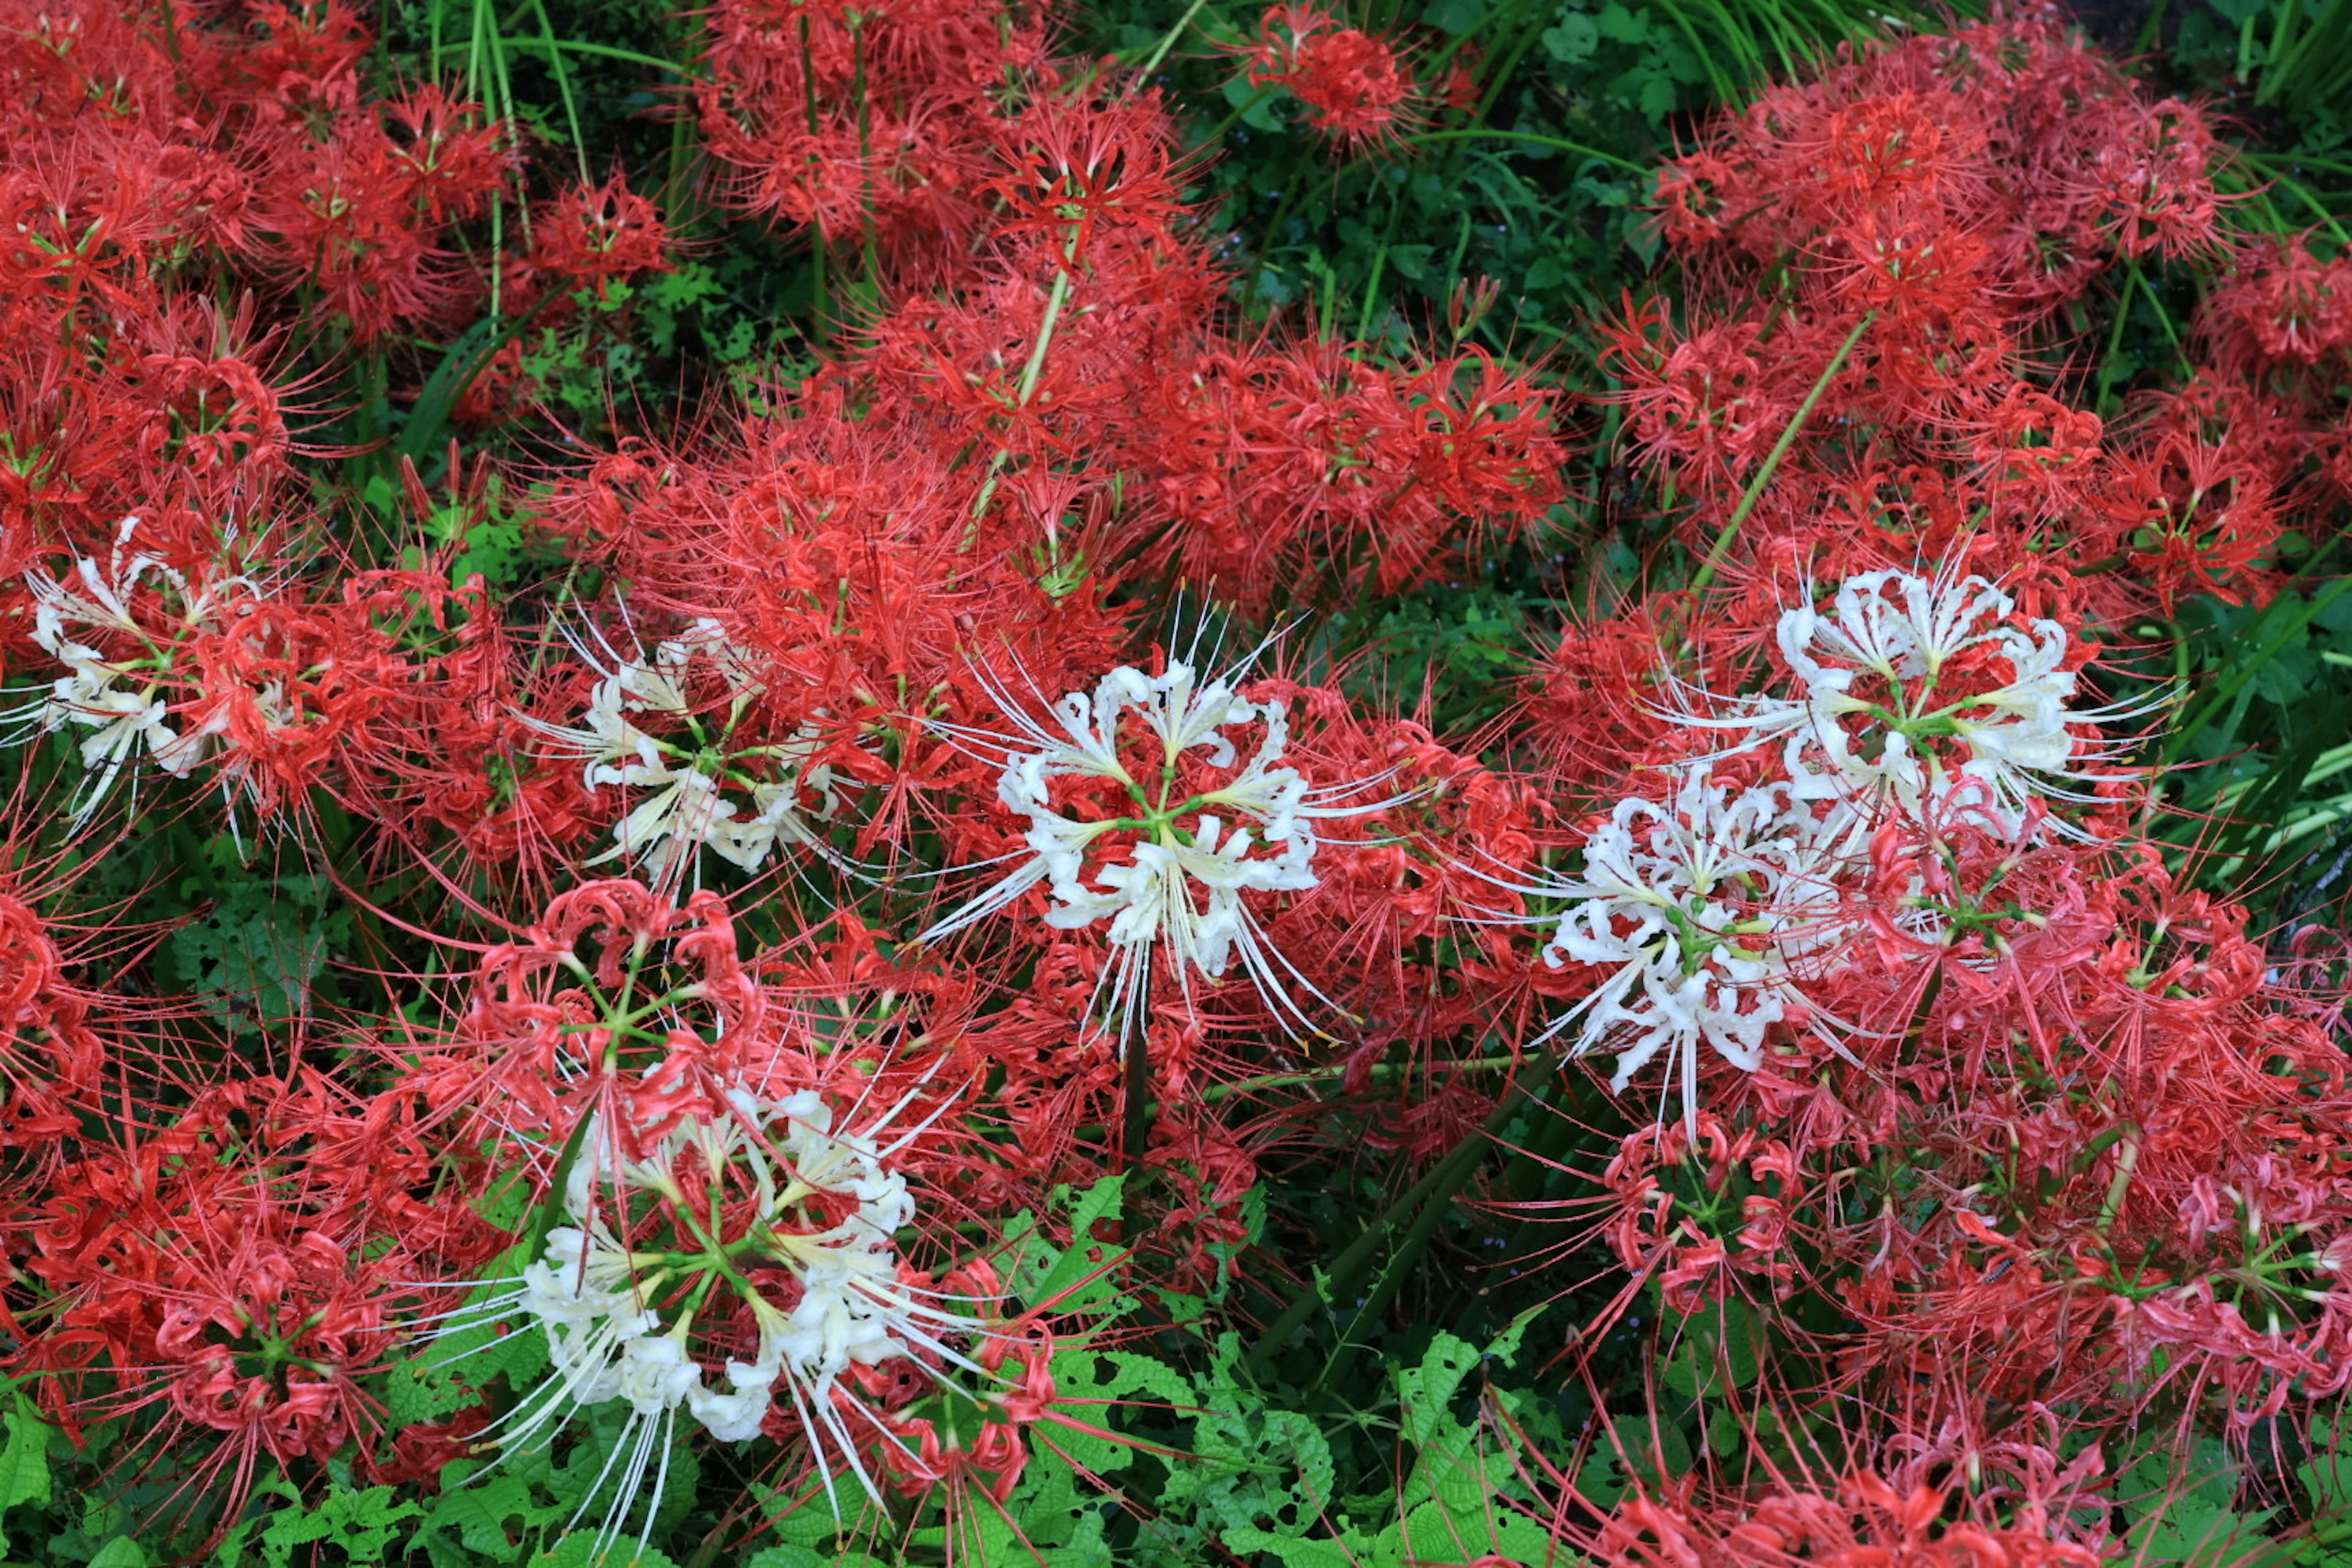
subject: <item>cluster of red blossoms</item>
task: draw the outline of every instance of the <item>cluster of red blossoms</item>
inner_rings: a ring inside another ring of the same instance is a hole
[[[1613,1388],[1593,1401],[1627,1485],[1610,1509],[1561,1498],[1561,1542],[1616,1562],[2093,1563],[2110,1554],[2120,1457],[2207,1433],[2241,1445],[2352,1382],[2351,1100],[2326,1002],[2283,984],[2239,910],[2184,889],[2144,838],[2153,801],[2101,638],[2184,595],[2263,595],[2289,521],[2344,499],[2345,267],[2289,246],[2243,252],[2199,326],[2212,368],[2105,421],[2032,370],[2056,310],[2148,259],[2225,249],[2210,131],[2039,21],[1901,42],[1768,94],[1664,177],[1665,224],[1694,279],[1685,320],[1645,307],[1612,331],[1627,438],[1703,563],[1693,587],[1572,628],[1508,731],[1455,743],[1357,700],[1272,627],[1307,603],[1418,587],[1542,528],[1563,496],[1558,392],[1475,351],[1386,363],[1358,344],[1242,335],[1153,95],[1051,54],[1044,17],[971,0],[856,8],[716,6],[696,106],[737,206],[798,229],[876,291],[821,369],[688,439],[626,438],[533,492],[528,521],[567,557],[545,584],[452,580],[453,546],[489,509],[466,471],[365,530],[323,520],[268,361],[526,304],[558,310],[667,265],[660,214],[617,182],[539,199],[526,252],[500,258],[465,225],[529,184],[521,139],[431,89],[384,102],[362,87],[362,29],[337,9],[9,11],[6,299],[0,325],[0,640],[25,765],[0,921],[7,1355],[68,1433],[121,1421],[181,1526],[225,1531],[266,1468],[339,1462],[387,1485],[554,1440],[598,1409],[625,1478],[607,1542],[679,1436],[741,1448],[785,1497],[1012,1494],[1038,1452],[1107,1418],[1057,1395],[1068,1297],[1103,1268],[1142,1295],[1213,1297],[1241,1264],[1261,1153],[1375,1101],[1367,1143],[1424,1165],[1490,1118],[1495,1053],[1564,1068],[1607,1134],[1573,1209],[1626,1283],[1571,1352],[1648,1318],[1662,1353],[1704,1342],[1746,1441],[1669,1468]],[[250,1021],[154,994],[135,963],[164,932],[110,928],[86,879],[113,854],[204,836],[351,894],[355,970],[397,979],[383,1009]],[[1393,136],[1417,89],[1386,45],[1297,5],[1271,18],[1252,65],[1345,144]],[[1038,1268],[1039,1234],[1079,1254],[1051,1194],[1126,1174],[1129,1244],[1083,1267]],[[397,1422],[383,1374],[448,1373]],[[1147,619],[1178,580],[1198,595],[1177,626]]]
[[[2213,133],[2200,111],[2178,101],[2149,102],[2105,59],[2053,25],[2009,22],[1907,40],[1802,84],[1769,90],[1664,174],[1665,234],[1693,266],[1681,323],[1646,309],[1622,324],[1613,345],[1632,441],[1685,495],[1717,500],[1747,489],[1815,387],[1820,400],[1745,527],[1761,560],[1790,562],[1837,535],[1948,561],[1963,547],[2037,595],[2063,589],[2084,612],[2110,619],[2152,599],[2167,611],[2183,593],[2265,596],[2287,514],[2340,500],[2347,479],[2326,367],[2344,350],[2327,269],[2295,246],[2249,248],[2206,311],[2210,365],[2183,386],[2136,395],[2119,417],[2079,405],[2084,392],[2031,373],[2038,330],[2094,286],[2135,291],[2155,260],[2220,260],[2230,249]]]
[[[1409,64],[1391,41],[1349,26],[1323,7],[1296,0],[1269,9],[1261,20],[1258,36],[1246,53],[1250,86],[1286,88],[1303,108],[1307,125],[1344,152],[1357,153],[1392,145],[1412,129],[1420,114],[1423,91]]]

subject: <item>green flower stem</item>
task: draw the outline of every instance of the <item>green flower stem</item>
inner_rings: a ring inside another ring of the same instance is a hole
[[[1407,146],[1420,146],[1442,141],[1509,141],[1538,145],[1601,161],[1635,174],[1649,174],[1648,166],[1582,143],[1540,133],[1485,128],[1428,131],[1404,139]]]
[[[1745,491],[1735,511],[1713,543],[1690,585],[1694,594],[1703,593],[1711,584],[1721,563],[1738,531],[1757,503],[1820,400],[1876,316],[1874,310],[1862,316],[1825,367]]]
[[[1425,1247],[1454,1197],[1481,1165],[1492,1140],[1517,1111],[1524,1094],[1551,1067],[1547,1063],[1529,1063],[1505,1090],[1486,1122],[1383,1211],[1377,1220],[1333,1258],[1323,1281],[1334,1301],[1349,1299],[1360,1279],[1381,1256],[1402,1223],[1405,1229],[1389,1253],[1381,1278],[1357,1313],[1357,1319],[1383,1310]],[[1324,1308],[1324,1291],[1311,1279],[1299,1289],[1261,1335],[1244,1360],[1253,1374],[1262,1375],[1298,1330]]]

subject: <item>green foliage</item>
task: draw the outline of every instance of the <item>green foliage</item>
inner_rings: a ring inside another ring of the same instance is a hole
[[[358,1491],[339,1486],[331,1489],[313,1510],[287,1509],[271,1515],[259,1534],[259,1561],[268,1568],[293,1568],[299,1548],[326,1545],[340,1551],[344,1561],[355,1566],[382,1563],[400,1525],[424,1511],[416,1502],[397,1500],[392,1488],[380,1486]],[[316,1560],[311,1552],[305,1552],[304,1560]]]
[[[2352,4],[2345,0],[2207,0],[2182,7],[2169,53],[2174,66],[2201,83],[2233,89],[2260,109],[2291,115],[2312,153],[2341,149],[2352,134]]]
[[[1317,1528],[1283,1530],[1255,1524],[1226,1526],[1218,1540],[1231,1552],[1264,1552],[1288,1568],[1361,1564],[1385,1568],[1492,1557],[1516,1564],[1549,1564],[1567,1561],[1544,1522],[1549,1508],[1528,1489],[1515,1435],[1538,1407],[1527,1394],[1497,1388],[1473,1389],[1472,1375],[1488,1368],[1508,1368],[1534,1314],[1528,1312],[1482,1350],[1449,1333],[1434,1335],[1417,1365],[1396,1367],[1391,1373],[1404,1456],[1389,1474],[1403,1478],[1388,1489],[1354,1492],[1334,1506],[1309,1484],[1326,1472],[1321,1466],[1302,1469],[1292,1489],[1299,1514],[1311,1510]],[[1509,1421],[1466,1420],[1465,1408],[1483,1394]]]
[[[2167,784],[2187,813],[2158,830],[2189,855],[2205,885],[2240,896],[2252,888],[2276,919],[2302,919],[2344,894],[2341,858],[2352,816],[2352,750],[2344,741],[2352,731],[2352,579],[2336,578],[2308,591],[2291,588],[2260,609],[2202,598],[2185,605],[2177,628],[2138,627],[2154,637],[2170,630],[2169,668],[2147,658],[2137,667],[2151,679],[2169,673],[2179,702],[2165,756],[2185,765]],[[2270,874],[2246,875],[2256,865]]]
[[[201,868],[182,882],[181,895],[205,899],[198,912],[166,940],[165,973],[205,1002],[233,1034],[244,1035],[305,1020],[313,1014],[326,981],[330,953],[349,952],[355,918],[322,873],[254,877],[234,841],[224,836],[204,845],[194,864]]]
[[[45,1505],[52,1500],[52,1479],[47,1452],[54,1434],[40,1419],[22,1390],[13,1392],[13,1407],[0,1416],[0,1425],[5,1426],[5,1443],[0,1443],[0,1521],[5,1521],[7,1512],[26,1505]],[[0,1552],[7,1550],[7,1536],[0,1532]]]
[[[616,1447],[635,1438],[626,1405],[607,1404],[584,1409],[562,1444],[503,1449],[490,1465],[457,1461],[444,1471],[441,1493],[423,1510],[414,1543],[436,1568],[499,1568],[517,1563],[561,1564],[562,1568],[595,1568],[592,1551],[603,1541],[614,1568],[631,1560],[642,1542],[674,1541],[693,1508],[702,1463],[694,1448],[677,1433],[651,1462],[667,1468],[658,1511],[647,1518],[644,1493],[623,1489],[627,1463],[614,1460]]]

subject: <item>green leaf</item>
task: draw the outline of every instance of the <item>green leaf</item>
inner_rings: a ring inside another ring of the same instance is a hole
[[[879,1561],[861,1552],[824,1552],[796,1543],[782,1543],[761,1549],[745,1562],[742,1568],[886,1568]]]
[[[1612,41],[1637,47],[1647,46],[1653,39],[1647,9],[1637,15],[1613,1],[1603,6],[1593,21],[1599,35]]]
[[[478,1404],[482,1390],[503,1373],[517,1391],[529,1388],[549,1364],[546,1336],[535,1324],[488,1319],[457,1327],[434,1338],[384,1376],[383,1394],[388,1413],[401,1426],[442,1419]],[[491,1285],[476,1289],[474,1306],[495,1293]]]
[[[1488,10],[1486,0],[1429,0],[1423,17],[1424,24],[1458,36],[1474,32],[1486,18]]]
[[[1609,1442],[1616,1450],[1621,1473],[1643,1478],[1654,1485],[1663,1478],[1679,1478],[1690,1471],[1693,1458],[1687,1440],[1677,1424],[1645,1413],[1615,1415],[1611,1426]]]
[[[16,1392],[13,1409],[0,1418],[5,1426],[5,1446],[0,1446],[0,1515],[20,1504],[50,1502],[52,1494],[47,1452],[52,1432],[22,1392]],[[0,1531],[0,1553],[7,1550],[6,1535]]]
[[[314,1510],[281,1510],[271,1515],[261,1534],[261,1552],[269,1568],[293,1568],[296,1547],[330,1544],[341,1550],[346,1563],[355,1565],[380,1563],[396,1525],[424,1511],[415,1502],[398,1500],[388,1485],[356,1490],[338,1486],[331,1489]],[[315,1552],[305,1555],[305,1562],[316,1561]]]
[[[52,1432],[27,1398],[20,1391],[15,1394],[15,1407],[0,1418],[5,1428],[5,1447],[0,1447],[0,1510],[28,1502],[47,1503],[52,1500],[51,1479],[47,1455]]]
[[[234,839],[225,834],[208,842],[200,852],[212,878],[226,889],[202,918],[183,925],[166,941],[166,955],[174,975],[211,1002],[215,1015],[237,1034],[300,1018],[312,1012],[313,993],[329,958],[352,926],[348,909],[329,910],[330,889],[325,877],[302,875],[262,879],[247,876]]]
[[[1480,1361],[1479,1352],[1466,1342],[1442,1331],[1433,1341],[1419,1367],[1397,1372],[1403,1436],[1417,1447],[1426,1447],[1462,1429],[1448,1409],[1463,1381]]]
[[[2308,1458],[2297,1468],[2296,1476],[2308,1494],[2317,1516],[2327,1517],[2352,1510],[2352,1455],[2338,1447],[2331,1423],[2317,1419],[2313,1423]]]
[[[1675,82],[1668,77],[1652,74],[1640,83],[1637,103],[1643,115],[1654,123],[1661,122],[1674,110],[1677,97]]]
[[[1762,1321],[1750,1305],[1735,1296],[1710,1306],[1683,1320],[1681,1337],[1664,1366],[1662,1379],[1669,1389],[1688,1397],[1719,1393],[1727,1376],[1731,1387],[1746,1387],[1758,1377],[1763,1338]]]
[[[1264,1553],[1274,1557],[1286,1568],[1361,1568],[1362,1559],[1341,1542],[1328,1540],[1307,1540],[1276,1535],[1256,1529],[1237,1528],[1225,1531],[1221,1539],[1227,1549],[1237,1553]]]
[[[676,264],[671,271],[656,275],[644,285],[646,298],[665,309],[676,310],[724,292],[724,288],[709,266],[698,261],[686,260]]]
[[[1225,80],[1222,92],[1227,105],[1240,111],[1241,122],[1261,132],[1276,132],[1282,129],[1281,121],[1274,115],[1274,104],[1290,95],[1278,88],[1252,86],[1244,75],[1237,75]]]
[[[1064,1401],[1087,1408],[1090,1424],[1116,1430],[1116,1405],[1143,1396],[1179,1408],[1190,1406],[1194,1397],[1193,1384],[1182,1373],[1148,1355],[1131,1352],[1076,1348],[1056,1354],[1052,1368],[1055,1386]],[[1132,1446],[1092,1434],[1064,1430],[1055,1440],[1072,1462],[1097,1474],[1128,1468],[1136,1456]]]
[[[1066,1251],[1057,1251],[1028,1235],[1013,1271],[1016,1293],[1033,1308],[1052,1302],[1061,1310],[1094,1304],[1117,1293],[1107,1275],[1082,1286],[1078,1283],[1117,1255],[1117,1248],[1092,1239],[1097,1223],[1121,1217],[1124,1176],[1114,1176],[1094,1184],[1079,1199],[1069,1217],[1072,1245]]]
[[[1598,1445],[1589,1453],[1576,1478],[1576,1490],[1586,1500],[1600,1509],[1613,1509],[1625,1491],[1625,1477],[1618,1457],[1611,1446]]]
[[[1297,1411],[1269,1406],[1265,1394],[1243,1378],[1240,1337],[1228,1331],[1218,1340],[1208,1373],[1200,1379],[1190,1460],[1171,1468],[1158,1500],[1163,1513],[1184,1512],[1206,1529],[1221,1531],[1235,1528],[1263,1529],[1286,1537],[1303,1537],[1316,1525],[1335,1494],[1336,1468],[1329,1443],[1312,1419]]]
[[[1592,17],[1580,13],[1565,14],[1557,25],[1543,31],[1539,38],[1548,55],[1563,65],[1582,66],[1591,59],[1601,42],[1600,28]]]
[[[454,1529],[460,1542],[470,1551],[501,1561],[511,1559],[518,1539],[566,1515],[570,1510],[561,1505],[535,1500],[530,1486],[520,1476],[504,1472],[481,1480],[452,1480],[445,1470],[444,1490],[433,1504],[425,1524],[428,1530]]]
[[[1486,1563],[1497,1556],[1512,1563],[1541,1565],[1555,1560],[1559,1550],[1549,1533],[1538,1522],[1496,1501],[1490,1490],[1473,1497],[1434,1500],[1415,1509],[1402,1523],[1402,1561],[1414,1564],[1458,1563],[1476,1559]]]
[[[1730,1406],[1719,1404],[1708,1417],[1706,1435],[1708,1447],[1717,1457],[1729,1458],[1738,1453],[1747,1442],[1747,1435]]]
[[[2192,1493],[2178,1499],[2145,1522],[2131,1537],[2137,1562],[2147,1563],[2195,1564],[2202,1568],[2221,1568],[2239,1560],[2243,1548],[2252,1542],[2273,1510],[2242,1516]]]
[[[151,1568],[152,1560],[141,1543],[131,1537],[117,1537],[105,1542],[89,1562],[86,1568]]]
[[[1390,246],[1387,252],[1390,266],[1401,276],[1410,280],[1420,281],[1427,275],[1435,247],[1427,244],[1398,244]]]
[[[566,1536],[556,1547],[531,1559],[530,1568],[677,1568],[676,1561],[662,1551],[624,1535],[619,1539],[599,1541],[597,1531],[582,1530]]]

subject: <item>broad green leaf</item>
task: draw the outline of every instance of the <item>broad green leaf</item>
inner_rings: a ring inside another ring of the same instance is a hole
[[[746,1560],[742,1568],[886,1568],[881,1562],[861,1552],[822,1552],[811,1547],[795,1543],[780,1543],[761,1549]]]
[[[1237,1553],[1264,1553],[1276,1559],[1285,1568],[1361,1568],[1362,1559],[1341,1542],[1326,1539],[1313,1540],[1275,1535],[1262,1530],[1237,1528],[1224,1531],[1222,1540],[1227,1549]]]
[[[51,1477],[47,1457],[51,1430],[22,1393],[15,1395],[15,1408],[0,1417],[5,1427],[5,1446],[0,1446],[0,1510],[28,1502],[47,1503],[52,1500]]]
[[[5,1443],[0,1447],[0,1515],[23,1503],[47,1503],[52,1500],[51,1477],[47,1454],[51,1432],[22,1392],[15,1394],[15,1408],[0,1417],[5,1427]],[[7,1550],[6,1536],[0,1532],[0,1553]]]
[[[528,1482],[516,1474],[495,1474],[485,1479],[453,1480],[445,1473],[444,1490],[433,1503],[425,1523],[429,1530],[453,1529],[467,1550],[494,1557],[511,1557],[516,1542],[570,1511],[560,1505],[537,1501]]]
[[[1013,1275],[1021,1299],[1036,1307],[1054,1300],[1066,1291],[1072,1294],[1056,1304],[1065,1309],[1087,1305],[1116,1293],[1108,1279],[1099,1279],[1081,1287],[1078,1282],[1116,1256],[1118,1248],[1095,1240],[1092,1234],[1097,1222],[1121,1217],[1124,1176],[1114,1176],[1095,1184],[1080,1197],[1070,1215],[1071,1247],[1059,1253],[1032,1236]]]
[[[620,1539],[600,1540],[597,1531],[583,1529],[569,1534],[551,1550],[532,1558],[529,1568],[678,1568],[675,1560],[665,1552],[625,1534]]]

